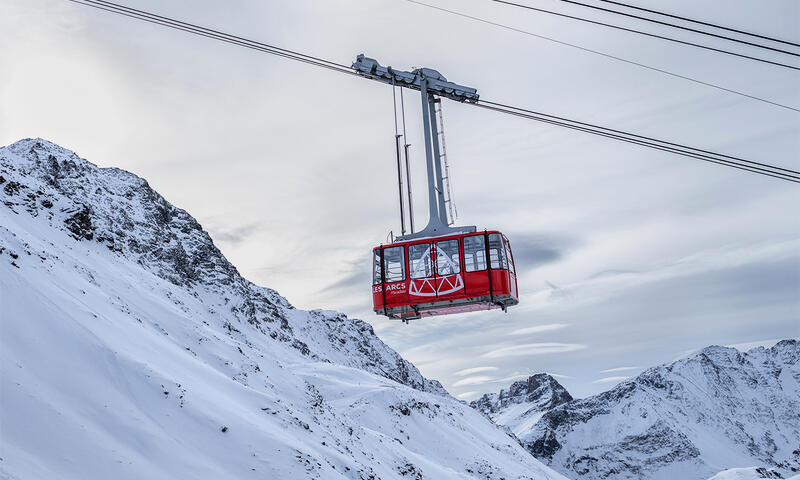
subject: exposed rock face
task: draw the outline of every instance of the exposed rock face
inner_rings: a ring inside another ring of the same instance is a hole
[[[171,205],[144,180],[129,172],[115,168],[100,168],[55,144],[39,139],[26,139],[0,150],[0,171],[5,181],[1,200],[7,208],[16,213],[24,211],[33,217],[44,216],[53,228],[67,231],[76,240],[98,242],[120,256],[131,259],[158,276],[178,286],[195,289],[197,294],[210,290],[222,294],[214,308],[231,312],[238,321],[246,322],[274,339],[291,345],[313,359],[333,361],[373,372],[420,390],[445,393],[439,382],[425,379],[414,366],[403,359],[378,338],[369,324],[335,312],[315,311],[309,316],[292,314],[293,307],[272,289],[256,286],[242,277],[234,266],[227,261],[197,221],[185,211]],[[230,332],[237,330],[233,323],[229,323]],[[355,348],[361,355],[350,355]],[[324,327],[323,332],[313,330],[317,327]]]
[[[491,418],[493,422],[509,429],[513,434],[519,438],[526,435],[537,421],[548,411],[573,399],[566,389],[553,377],[545,373],[540,373],[529,377],[525,380],[513,382],[508,389],[504,389],[497,393],[486,394],[469,404]],[[538,448],[544,450],[560,448],[560,444],[552,437],[539,440]],[[527,449],[531,451],[531,446],[523,442],[519,442]]]
[[[800,347],[797,340],[785,340],[768,349],[759,347],[744,353],[732,348],[711,346],[689,357],[664,366],[654,367],[602,394],[557,405],[542,415],[541,419],[525,431],[515,431],[528,450],[566,475],[583,479],[704,479],[726,468],[760,465],[791,475],[800,469]],[[507,424],[515,419],[503,419]]]
[[[545,411],[569,401],[574,400],[566,389],[556,380],[551,376],[545,373],[540,373],[531,376],[525,380],[513,382],[507,390],[501,390],[499,394],[486,394],[470,403],[471,406],[490,416],[497,414],[511,406],[523,404],[538,411]]]
[[[800,475],[795,475],[787,479],[780,472],[764,467],[741,467],[739,468],[727,469],[719,473],[708,479],[709,480],[751,480],[774,479],[800,480]]]
[[[335,312],[297,310],[273,290],[255,285],[240,276],[190,214],[169,204],[142,179],[122,170],[98,167],[49,142],[33,138],[0,149],[0,478],[118,479],[207,478],[236,480],[250,478],[358,480],[397,479],[566,480],[537,460],[483,415],[449,396],[437,381],[429,380],[377,337],[369,324]]]

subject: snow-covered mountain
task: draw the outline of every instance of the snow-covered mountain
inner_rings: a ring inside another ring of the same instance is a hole
[[[188,213],[172,206],[137,176],[119,169],[98,167],[47,141],[30,138],[0,149],[0,479],[131,478],[410,479],[564,479],[529,454],[481,414],[449,396],[438,382],[429,380],[380,340],[368,324],[331,311],[298,311],[274,291],[245,281]]]
[[[566,389],[550,375],[543,373],[538,373],[526,379],[512,383],[509,388],[496,393],[486,394],[469,404],[489,417],[496,423],[507,427],[517,436],[527,433],[546,411],[565,403],[574,400]]]
[[[669,364],[652,368],[604,393],[592,397],[563,402],[541,414],[539,420],[526,429],[519,428],[520,419],[488,412],[499,424],[514,426],[514,432],[529,451],[555,469],[571,477],[588,480],[603,479],[662,479],[703,480],[725,469],[756,466],[762,469],[731,470],[730,475],[775,471],[786,477],[800,470],[800,343],[795,340],[785,340],[768,349],[759,347],[745,353],[733,348],[710,346],[691,356]]]
[[[708,479],[709,480],[753,480],[772,479],[795,480],[800,480],[800,474],[789,477],[785,477],[778,471],[764,467],[746,467],[744,468],[739,468],[727,469],[719,473]]]

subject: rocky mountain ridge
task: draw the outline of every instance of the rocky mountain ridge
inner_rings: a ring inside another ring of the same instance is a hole
[[[380,341],[369,324],[333,312],[313,311],[310,316],[326,327],[325,348],[315,348],[319,332],[311,332],[306,324],[293,324],[288,313],[294,309],[287,300],[271,289],[255,285],[242,277],[234,266],[227,261],[198,222],[185,211],[171,205],[144,180],[128,172],[115,168],[99,168],[69,151],[42,139],[26,139],[7,147],[8,152],[15,155],[13,162],[8,156],[0,154],[0,170],[8,179],[0,177],[5,207],[18,214],[21,210],[34,217],[43,217],[53,228],[65,230],[76,240],[99,243],[115,254],[132,260],[159,277],[177,286],[227,292],[213,308],[230,312],[238,323],[245,322],[274,339],[288,344],[314,359],[333,361],[373,372],[420,390],[446,393],[438,382],[425,379],[417,369]],[[349,343],[355,346],[362,355],[358,357],[350,356],[347,348],[327,348]],[[227,327],[233,332],[236,324],[230,322]]]
[[[533,455],[569,477],[584,479],[705,479],[722,470],[755,465],[765,471],[772,469],[785,476],[795,475],[800,469],[800,343],[788,338],[767,349],[761,347],[745,352],[732,348],[712,346],[681,360],[648,369],[640,375],[598,395],[559,403],[552,408],[532,409],[538,417],[535,422],[523,422],[530,411],[517,415],[499,415],[493,406],[486,411],[486,400],[474,402],[473,406],[489,414],[498,424],[511,426],[522,443]]]
[[[524,434],[538,421],[545,412],[560,405],[573,400],[572,396],[568,392],[556,379],[545,373],[539,373],[522,380],[513,382],[508,389],[504,389],[497,393],[489,393],[470,403],[471,406],[489,417],[496,423],[509,428],[515,435]]]
[[[494,414],[511,405],[527,403],[532,403],[540,410],[548,410],[573,399],[566,389],[553,377],[545,373],[537,373],[524,380],[513,382],[507,390],[501,390],[498,394],[492,393],[486,394],[474,401],[470,402],[471,406],[487,414]]]
[[[272,290],[249,283],[224,257],[191,215],[171,205],[139,177],[119,169],[99,167],[52,143],[31,138],[0,149],[0,425],[0,478],[126,479],[219,478],[302,478],[368,480],[402,478],[561,480],[565,478],[538,462],[504,432],[476,412],[449,396],[438,382],[427,379],[378,338],[369,324],[329,310],[300,311]]]

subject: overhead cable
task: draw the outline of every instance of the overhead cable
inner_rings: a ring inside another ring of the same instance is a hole
[[[467,14],[457,11],[448,9],[416,0],[406,0],[408,2],[479,22],[552,42],[629,64],[702,85],[762,102],[800,113],[800,109],[725,87],[655,67],[589,48],[563,41],[557,39],[532,32]]]
[[[782,67],[800,71],[800,67],[748,55],[692,42],[677,39],[630,28],[620,26],[576,16],[553,11],[530,6],[505,0],[493,0],[491,1],[529,10],[536,11],[593,24],[599,25],[641,35],[699,48],[724,54]]]
[[[330,69],[352,75],[356,75],[349,66],[267,44],[185,22],[102,0],[67,0],[72,2],[88,6],[167,27],[260,51]]]
[[[677,19],[702,25],[750,36],[779,43],[800,47],[800,44],[771,37],[724,26],[708,22],[693,19],[677,15],[633,5],[611,0],[598,0],[603,2],[637,10]]]
[[[478,103],[470,104],[482,108],[576,130],[693,158],[784,180],[800,183],[800,172],[763,163],[743,159],[653,138],[578,121],[481,99]],[[355,71],[345,65],[298,52],[214,30],[143,11],[101,0],[69,0],[69,1],[190,33],[214,39],[317,66],[354,76],[359,76]]]
[[[662,21],[651,18],[602,7],[573,0],[558,0],[562,2],[593,9],[626,17],[653,23],[695,33],[746,45],[795,56],[800,56],[800,53],[793,52],[776,48],[758,43],[755,43],[737,38],[697,29],[677,24]],[[499,0],[491,0],[500,3],[511,3]]]
[[[521,108],[481,99],[477,104],[468,104],[494,111],[576,130],[643,146],[709,162],[740,169],[784,180],[800,183],[800,172],[768,164],[757,162],[671,142],[578,121]]]

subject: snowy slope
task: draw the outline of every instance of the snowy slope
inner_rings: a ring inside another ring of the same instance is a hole
[[[508,389],[504,389],[497,393],[486,394],[470,403],[472,407],[489,416],[496,424],[508,427],[517,436],[523,435],[530,431],[534,424],[549,410],[573,399],[566,389],[553,377],[544,373],[538,373],[526,379],[512,383]]]
[[[368,324],[328,311],[298,311],[275,292],[244,280],[192,217],[169,204],[139,177],[117,169],[101,169],[50,142],[34,139],[0,148],[0,478],[19,479],[163,478],[378,479],[404,478],[563,479],[533,458],[510,437],[477,412],[450,397],[437,382],[425,379],[417,369],[380,341]]]
[[[800,468],[800,341],[785,340],[768,349],[760,347],[744,353],[732,348],[710,346],[692,356],[667,365],[651,368],[635,378],[599,395],[564,403],[549,410],[528,431],[515,431],[528,450],[555,469],[575,478],[586,479],[707,479],[721,470],[755,465],[774,469],[784,476],[794,475]],[[508,425],[518,420],[504,419]]]
[[[773,479],[800,480],[800,475],[794,475],[791,477],[786,477],[774,470],[761,467],[746,467],[744,468],[740,468],[728,469],[721,472],[708,479],[709,480],[750,480]]]

